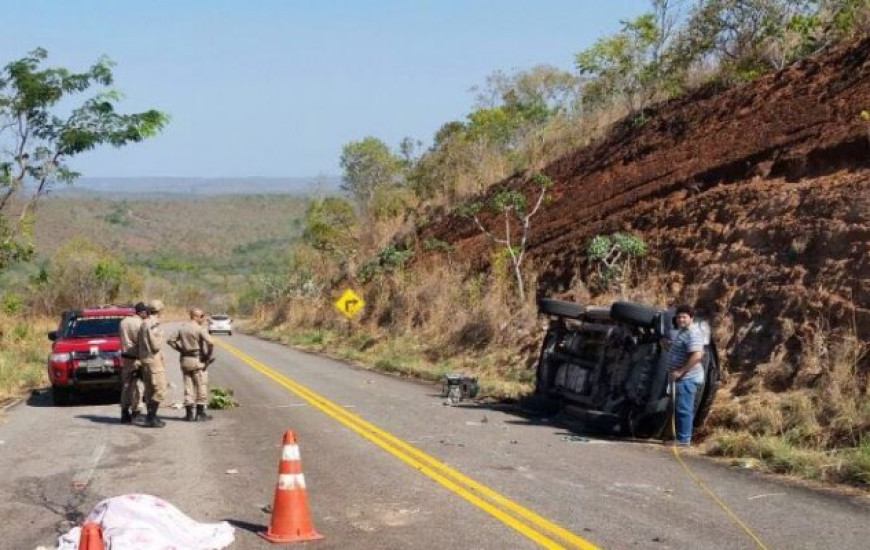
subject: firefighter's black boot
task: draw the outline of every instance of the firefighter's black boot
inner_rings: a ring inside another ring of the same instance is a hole
[[[131,421],[135,421],[137,419],[141,416],[140,411],[138,408],[131,410]]]
[[[194,405],[187,405],[185,406],[186,410],[185,420],[188,421],[195,421],[196,419],[194,415]]]
[[[150,402],[147,406],[147,411],[146,420],[144,426],[152,428],[161,428],[165,426],[165,422],[157,417],[157,410],[160,404],[155,402]]]
[[[196,405],[196,421],[209,421],[214,418],[206,412],[205,405],[198,404],[200,405]]]
[[[132,423],[133,419],[133,418],[130,412],[129,408],[122,408],[121,413],[121,423],[127,424]]]

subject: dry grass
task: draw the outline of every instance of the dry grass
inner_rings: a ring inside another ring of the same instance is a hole
[[[517,304],[507,271],[501,276],[483,275],[464,277],[463,270],[435,261],[425,268],[384,274],[365,293],[366,309],[360,319],[349,322],[331,307],[331,299],[295,299],[276,309],[258,311],[252,320],[252,327],[268,337],[306,349],[371,366],[377,370],[437,381],[447,372],[461,372],[478,377],[483,394],[501,398],[514,398],[531,390],[535,371],[528,361],[528,349],[535,349],[540,335],[536,333],[537,315],[532,297],[524,304]]]
[[[814,384],[777,393],[761,390],[745,395],[718,400],[708,423],[716,427],[708,440],[710,454],[729,457],[752,457],[760,460],[764,468],[776,472],[825,481],[870,486],[870,398],[868,394],[866,364],[868,346],[850,334],[842,335],[827,334],[819,331],[805,343],[802,368],[818,374],[810,377]],[[765,366],[757,376],[776,376],[777,365]],[[779,365],[779,369],[790,370],[793,366]]]
[[[45,362],[50,347],[46,335],[47,331],[55,328],[56,322],[47,318],[23,318],[0,315],[0,402],[22,395],[31,389],[47,384],[46,366]]]

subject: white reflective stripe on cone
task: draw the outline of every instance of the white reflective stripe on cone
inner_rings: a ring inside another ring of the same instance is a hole
[[[303,474],[280,474],[278,480],[278,490],[285,490],[306,489],[305,479]]]
[[[300,460],[300,454],[299,450],[298,445],[293,444],[283,446],[282,453],[282,460]]]

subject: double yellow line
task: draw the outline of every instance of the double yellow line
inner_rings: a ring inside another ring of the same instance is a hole
[[[238,349],[223,341],[216,341],[218,345],[252,368],[301,398],[311,405],[389,453],[545,548],[551,549],[564,548],[576,548],[584,550],[591,550],[598,547],[562,527],[455,470],[437,459],[332,402]]]

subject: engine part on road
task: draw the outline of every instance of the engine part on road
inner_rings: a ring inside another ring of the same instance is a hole
[[[477,378],[461,374],[450,373],[443,376],[442,383],[442,388],[441,395],[446,398],[445,404],[450,405],[458,404],[465,399],[472,399],[477,396],[479,389]]]

